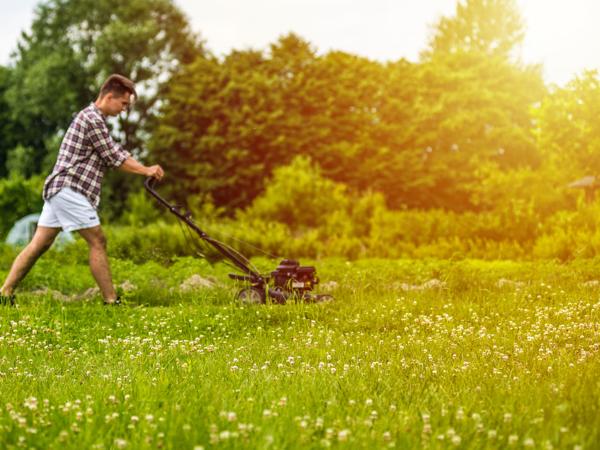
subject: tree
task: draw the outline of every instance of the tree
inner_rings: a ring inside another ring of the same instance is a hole
[[[476,52],[438,55],[420,66],[418,101],[414,108],[415,144],[425,161],[423,181],[430,180],[416,193],[422,205],[442,207],[457,210],[479,208],[484,205],[472,200],[483,177],[493,176],[493,172],[510,170],[523,167],[535,167],[541,163],[532,131],[531,107],[542,100],[546,92],[539,67],[524,67],[514,64],[499,56],[491,56]]]
[[[460,52],[473,52],[483,53],[489,56],[509,57],[517,45],[521,43],[525,35],[523,21],[515,0],[457,0],[455,16],[449,17],[442,17],[435,26],[427,50],[422,53],[423,59],[430,59],[433,55],[441,53],[450,54]]]
[[[309,43],[292,34],[279,39],[267,53],[256,51],[234,51],[222,61],[209,57],[200,57],[175,77],[170,85],[160,120],[152,141],[151,151],[170,172],[178,174],[173,191],[176,196],[210,193],[218,205],[233,208],[247,206],[263,189],[272,171],[277,167],[289,164],[296,155],[308,155],[323,168],[324,175],[339,181],[350,182],[365,177],[357,174],[361,167],[361,161],[374,151],[370,138],[377,126],[377,105],[381,102],[382,88],[385,73],[381,64],[341,52],[333,52],[322,57],[317,56]]]
[[[538,142],[538,146],[546,164],[559,177],[558,182],[564,186],[568,183],[586,175],[600,176],[600,124],[598,120],[600,113],[600,79],[597,71],[586,71],[574,79],[565,87],[556,89],[544,99],[539,108],[535,112],[536,123],[535,132]]]
[[[145,144],[165,83],[181,64],[191,62],[203,49],[191,31],[186,18],[171,0],[134,0],[126,2],[115,0],[49,0],[37,5],[30,33],[22,35],[15,56],[11,87],[7,88],[6,96],[14,118],[28,133],[26,139],[18,142],[24,146],[35,149],[36,173],[41,170],[45,155],[54,149],[47,148],[48,140],[68,127],[73,114],[95,99],[101,83],[110,73],[122,73],[136,82],[140,96],[132,112],[119,118],[115,131],[126,148],[141,157],[145,155]],[[123,197],[127,192],[117,175],[112,181],[120,186],[111,190]]]
[[[15,148],[23,140],[27,138],[23,128],[13,115],[11,107],[6,97],[6,92],[11,86],[13,78],[13,70],[8,67],[0,66],[0,179],[8,174],[8,170],[6,164],[9,152]]]

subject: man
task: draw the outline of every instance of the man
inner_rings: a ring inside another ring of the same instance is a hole
[[[111,138],[106,123],[106,116],[116,116],[128,109],[137,96],[133,82],[124,76],[113,74],[104,83],[96,100],[77,114],[64,136],[55,166],[45,182],[43,190],[44,205],[36,231],[31,241],[16,258],[0,291],[0,303],[15,305],[14,290],[42,254],[49,249],[60,230],[77,231],[86,241],[89,247],[89,262],[91,271],[101,291],[105,304],[120,305],[112,280],[106,249],[106,239],[103,233],[97,211],[100,199],[101,184],[105,171],[111,167],[127,172],[161,179],[165,172],[157,165],[147,167],[137,161]]]

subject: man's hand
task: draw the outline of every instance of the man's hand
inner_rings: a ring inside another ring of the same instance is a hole
[[[164,175],[164,172],[160,165],[155,165],[147,167],[146,174],[144,174],[148,177],[152,177],[160,181]]]
[[[126,172],[143,175],[147,177],[152,177],[160,181],[164,175],[163,169],[158,165],[146,166],[140,163],[132,157],[130,156],[119,166],[119,170]]]

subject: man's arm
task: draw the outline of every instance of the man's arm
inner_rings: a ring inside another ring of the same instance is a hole
[[[129,156],[122,164],[118,166],[119,170],[130,173],[143,175],[147,177],[153,177],[159,180],[164,176],[164,172],[162,168],[158,165],[149,166],[145,166],[137,161],[133,157]]]

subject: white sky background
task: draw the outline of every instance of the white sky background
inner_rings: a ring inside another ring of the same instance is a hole
[[[232,49],[265,49],[281,35],[293,31],[314,45],[320,53],[336,49],[382,61],[406,58],[416,62],[420,51],[425,48],[432,26],[440,16],[454,14],[456,0],[210,0],[174,0],[189,17],[193,30],[200,34],[209,49],[218,55],[225,55]],[[517,0],[526,23],[527,33],[522,50],[523,61],[530,63],[543,63],[546,81],[563,85],[583,70],[600,68],[600,0]],[[10,52],[15,49],[20,32],[29,28],[37,0],[0,0],[0,64],[8,64]]]

